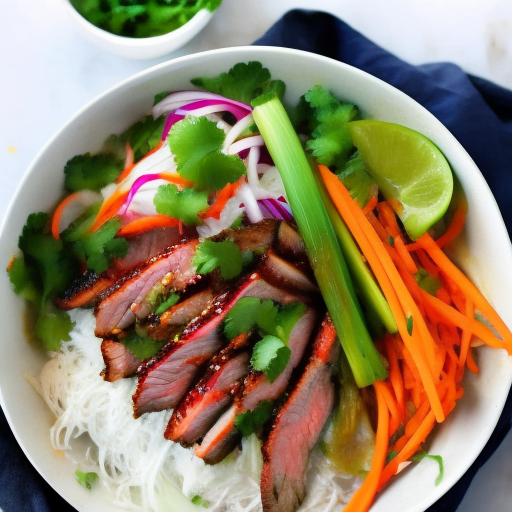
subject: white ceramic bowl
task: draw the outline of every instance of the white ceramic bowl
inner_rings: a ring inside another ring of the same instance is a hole
[[[133,38],[116,35],[95,26],[78,13],[68,0],[62,0],[65,8],[78,31],[89,40],[101,48],[121,56],[136,59],[149,59],[164,56],[182,47],[198,34],[209,22],[215,13],[204,9],[198,12],[189,22],[175,30],[163,35],[145,38]]]
[[[9,209],[0,233],[0,267],[5,269],[16,250],[18,237],[28,213],[52,209],[63,186],[63,165],[74,155],[99,149],[103,140],[113,132],[121,132],[150,109],[155,93],[165,90],[178,90],[190,87],[189,79],[198,76],[214,76],[241,61],[258,60],[271,70],[273,77],[284,79],[287,84],[286,101],[294,101],[314,84],[322,84],[341,97],[358,105],[364,116],[403,124],[419,131],[432,139],[446,155],[461,182],[469,201],[467,228],[453,255],[491,301],[508,325],[512,327],[512,311],[509,306],[512,283],[512,248],[498,208],[482,176],[469,156],[443,125],[422,107],[398,90],[359,70],[329,59],[295,50],[265,47],[238,47],[207,52],[176,59],[154,67],[123,82],[101,95],[76,114],[41,151],[26,174]],[[92,493],[81,488],[74,481],[74,464],[50,447],[49,430],[53,420],[50,412],[23,375],[37,375],[45,359],[45,354],[26,339],[23,328],[24,304],[11,290],[6,273],[0,274],[0,322],[4,335],[0,341],[0,400],[10,425],[26,455],[47,481],[80,512],[111,512],[118,510],[100,486]],[[435,464],[417,464],[397,478],[376,500],[371,512],[422,512],[448,490],[471,465],[491,435],[504,405],[512,380],[512,361],[504,352],[484,349],[480,350],[480,375],[469,375],[465,383],[465,393],[453,414],[434,434],[431,452],[442,455],[445,467],[444,477],[439,487],[434,485],[437,469]]]

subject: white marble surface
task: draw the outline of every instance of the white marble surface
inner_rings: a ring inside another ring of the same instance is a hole
[[[355,0],[225,0],[211,23],[196,39],[174,54],[149,61],[131,60],[102,52],[75,32],[58,0],[0,0],[2,25],[0,34],[0,220],[4,215],[9,201],[29,164],[48,139],[84,104],[109,87],[139,71],[172,57],[208,49],[249,44],[263,34],[282,14],[293,8],[319,9],[335,14],[377,43],[411,63],[450,61],[469,71],[512,89],[512,2],[508,0]],[[460,507],[458,512],[505,512],[512,509],[512,434],[509,434],[497,452],[478,474]]]

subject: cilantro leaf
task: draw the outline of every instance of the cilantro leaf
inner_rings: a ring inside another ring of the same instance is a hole
[[[306,147],[311,153],[317,162],[330,167],[335,165],[338,169],[344,165],[353,149],[353,143],[346,124],[358,116],[358,109],[352,104],[341,102],[322,86],[315,86],[302,97],[298,107],[300,119],[295,121],[296,125],[301,122],[307,124],[311,138],[306,144]]]
[[[157,354],[164,344],[164,342],[157,341],[145,336],[141,335],[135,331],[130,331],[127,335],[119,340],[135,357],[142,361],[150,358]]]
[[[75,253],[79,259],[87,264],[87,268],[91,269],[99,274],[108,268],[110,260],[116,257],[123,258],[126,254],[128,249],[129,243],[126,239],[115,237],[120,227],[120,221],[114,217],[103,224],[99,229],[76,241],[72,246]]]
[[[365,164],[359,151],[356,151],[349,159],[343,167],[337,174],[339,178],[344,184],[349,191],[351,195],[358,203],[363,208],[371,197],[378,194],[378,186],[375,180],[366,170]]]
[[[72,192],[87,189],[95,191],[99,191],[108,184],[114,182],[124,168],[124,161],[113,153],[101,153],[94,155],[87,153],[82,155],[78,155],[70,159],[66,164],[64,168],[65,178],[65,187]]]
[[[270,300],[265,300],[261,301],[259,298],[249,297],[243,297],[237,301],[231,310],[229,311],[224,320],[224,333],[228,339],[232,339],[242,333],[250,331],[256,326],[261,326],[267,332],[272,329],[273,323],[278,311],[278,307]]]
[[[182,220],[185,224],[190,226],[197,225],[200,221],[199,214],[208,208],[208,193],[202,192],[189,188],[185,188],[180,191],[175,184],[168,184],[159,186],[159,187],[153,199],[154,204],[158,213],[167,215],[176,219]]]
[[[236,244],[230,240],[226,240],[219,242],[215,242],[211,240],[206,240],[197,246],[195,255],[192,262],[196,266],[198,274],[206,274],[211,272],[219,267],[221,274],[224,279],[231,279],[239,275],[242,270],[243,262],[243,256],[240,250]]]
[[[238,155],[227,155],[221,152],[225,136],[224,131],[218,128],[215,123],[204,117],[197,118],[190,116],[173,125],[170,131],[168,140],[177,165],[177,170],[182,177],[192,182],[198,189],[219,190],[229,183],[233,183],[246,173],[246,167]]]
[[[216,77],[209,78],[205,77],[192,79],[191,83],[203,89],[246,104],[250,104],[253,99],[264,93],[272,92],[281,97],[283,96],[285,87],[284,82],[277,80],[271,80],[271,75],[268,69],[263,67],[261,63],[256,61],[252,61],[247,63],[239,63],[232,67],[228,72],[224,72]]]
[[[283,342],[287,343],[292,330],[297,322],[304,314],[306,310],[306,307],[304,303],[296,301],[285,305],[281,308],[275,320],[275,325],[274,332]],[[270,330],[266,332],[273,333]]]
[[[75,470],[75,476],[79,484],[86,488],[86,489],[90,490],[98,478],[98,474],[94,472],[84,472],[80,470]]]
[[[251,364],[255,370],[264,372],[269,382],[273,383],[286,367],[291,355],[291,350],[282,340],[275,336],[267,335],[254,345],[251,361]]]
[[[69,340],[69,334],[72,328],[72,323],[66,312],[57,309],[52,303],[52,299],[65,288],[76,273],[76,266],[74,260],[68,252],[62,241],[54,239],[47,231],[48,216],[44,213],[35,213],[28,216],[26,223],[19,238],[18,245],[23,254],[23,258],[18,258],[12,262],[8,270],[10,280],[16,293],[30,301],[37,311],[37,318],[35,326],[35,333],[47,350],[58,350],[60,342]]]
[[[266,421],[270,418],[272,411],[273,401],[260,401],[253,411],[246,411],[237,415],[235,419],[235,426],[245,438],[255,432],[264,425]]]
[[[444,464],[442,456],[438,455],[431,455],[424,451],[419,451],[410,459],[415,462],[419,462],[425,458],[431,459],[438,463],[439,469],[439,473],[435,481],[435,485],[438,486],[441,482],[444,476]]]

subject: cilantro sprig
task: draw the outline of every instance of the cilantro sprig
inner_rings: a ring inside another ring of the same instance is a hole
[[[246,63],[239,63],[233,66],[228,72],[224,72],[215,77],[201,77],[190,80],[192,83],[200,88],[226,97],[243,103],[250,104],[253,99],[263,94],[275,94],[279,97],[284,96],[285,84],[280,80],[272,80],[270,72],[267,68],[264,68],[260,62],[254,61]]]
[[[197,118],[190,116],[173,125],[168,138],[171,150],[175,157],[178,173],[184,178],[194,183],[195,188],[199,190],[220,190],[229,183],[233,183],[246,173],[246,168],[239,155],[228,155],[222,152],[222,148],[225,138],[225,133],[215,123],[204,117]]]
[[[191,188],[185,188],[181,191],[174,184],[166,184],[159,187],[153,199],[157,212],[181,220],[188,226],[194,226],[200,223],[199,214],[208,208],[208,193],[195,190]]]
[[[231,279],[239,275],[242,271],[244,259],[242,253],[236,244],[229,240],[217,242],[210,240],[205,240],[197,246],[195,255],[193,259],[193,263],[196,267],[197,274],[207,274],[219,268],[223,278],[227,280]]]
[[[241,433],[245,437],[247,437],[262,427],[270,417],[272,413],[273,401],[260,401],[254,410],[249,410],[238,414],[235,419],[235,426]]]
[[[305,305],[300,302],[295,302],[282,306],[276,304],[271,300],[262,300],[251,297],[244,297],[239,300],[229,312],[224,320],[224,333],[229,340],[242,333],[257,329],[262,338],[254,345],[251,360],[251,365],[255,370],[264,372],[269,382],[274,382],[286,367],[291,355],[291,351],[287,345],[289,337],[294,326],[303,315],[306,309]]]

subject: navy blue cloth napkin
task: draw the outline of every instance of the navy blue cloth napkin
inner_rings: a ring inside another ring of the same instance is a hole
[[[452,63],[436,63],[414,66],[404,61],[377,45],[341,20],[327,13],[315,11],[294,10],[287,13],[254,44],[293,48],[311,52],[335,59],[365,71],[403,91],[425,107],[443,123],[466,149],[482,172],[497,201],[509,233],[512,233],[512,92],[481,78],[469,75]],[[429,508],[428,512],[454,512],[458,507],[475,474],[497,448],[512,426],[512,396],[511,392],[493,435],[476,461],[451,491]]]
[[[512,232],[512,175],[509,170],[512,159],[512,92],[480,78],[469,75],[453,64],[441,63],[412,66],[378,46],[340,20],[326,13],[296,10],[289,12],[254,44],[295,48],[321,54],[341,61],[361,69],[393,85],[415,99],[433,113],[455,136],[467,150],[483,173],[497,200],[509,231]],[[50,512],[54,511],[73,512],[73,508],[55,493],[32,467],[17,444],[0,409],[0,508],[5,512]],[[430,508],[428,512],[452,512],[456,510],[475,474],[499,445],[511,427],[512,409],[511,394],[493,435],[476,462],[451,491]]]

